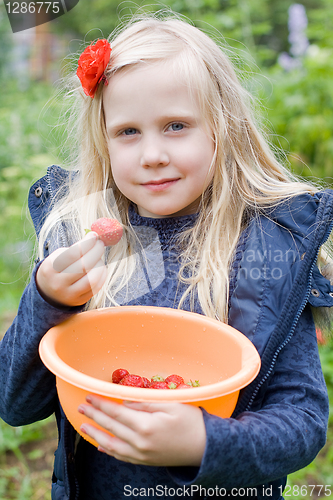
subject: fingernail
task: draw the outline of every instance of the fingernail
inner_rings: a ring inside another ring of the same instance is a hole
[[[106,453],[106,450],[100,446],[98,446],[98,451],[103,452],[101,453]]]
[[[87,434],[87,430],[85,426],[83,425],[81,425],[80,429],[82,433]]]
[[[86,396],[86,400],[90,405],[92,403],[92,399],[91,396]]]
[[[85,414],[85,410],[83,406],[80,405],[78,408],[78,412],[82,414]]]

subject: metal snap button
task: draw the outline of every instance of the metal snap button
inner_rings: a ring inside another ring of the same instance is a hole
[[[34,193],[37,198],[41,197],[41,196],[43,192],[42,186],[41,188],[40,186],[35,189],[35,193]]]
[[[312,289],[311,292],[311,293],[314,297],[318,297],[320,296],[320,292],[316,289]]]
[[[331,297],[333,297],[333,292],[330,292],[329,295]]]

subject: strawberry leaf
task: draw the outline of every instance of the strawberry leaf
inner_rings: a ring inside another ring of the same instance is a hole
[[[168,384],[169,388],[172,389],[176,389],[177,387],[178,386],[174,383],[172,382]]]

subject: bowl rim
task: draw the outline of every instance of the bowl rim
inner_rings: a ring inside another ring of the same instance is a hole
[[[261,362],[259,354],[252,342],[242,333],[229,325],[197,313],[170,308],[150,306],[118,306],[81,312],[48,330],[41,340],[39,346],[39,354],[43,363],[55,376],[72,385],[88,392],[115,399],[136,401],[165,402],[195,402],[224,396],[240,390],[252,382],[260,371]],[[120,309],[123,314],[136,314],[139,309],[151,314],[165,314],[166,309],[175,316],[196,315],[196,319],[204,324],[208,322],[215,322],[225,334],[234,339],[241,348],[242,362],[243,366],[238,373],[225,380],[211,384],[197,387],[193,390],[183,389],[168,391],[123,386],[99,379],[83,373],[70,366],[59,357],[56,350],[56,342],[61,333],[61,327],[76,321],[77,317],[83,318],[85,314],[92,317],[104,314],[117,314]]]

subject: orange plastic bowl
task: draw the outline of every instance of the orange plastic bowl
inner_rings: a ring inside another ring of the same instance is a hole
[[[199,314],[167,308],[154,307],[122,306],[83,312],[50,329],[40,342],[40,356],[47,368],[56,375],[58,395],[62,406],[70,422],[79,433],[81,424],[90,420],[77,411],[78,406],[85,401],[87,394],[94,393],[107,397],[119,403],[123,400],[161,402],[173,402],[188,403],[203,407],[210,413],[223,417],[229,417],[235,408],[240,390],[255,378],[260,368],[260,358],[254,346],[242,333],[227,325]],[[112,371],[122,367],[133,373],[150,378],[157,374],[165,377],[175,372],[186,380],[199,380],[201,386],[191,389],[162,390],[126,387],[111,382]],[[84,435],[82,436],[96,446],[96,442]]]

